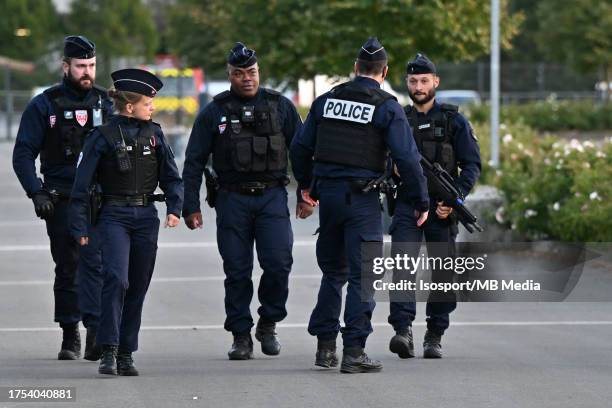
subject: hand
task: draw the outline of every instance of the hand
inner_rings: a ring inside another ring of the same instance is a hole
[[[54,212],[54,206],[51,197],[47,191],[41,190],[33,194],[32,200],[34,204],[35,212],[38,217],[42,219],[46,219],[51,217]]]
[[[426,211],[420,212],[415,210],[415,217],[418,217],[417,222],[417,227],[421,227],[426,221],[428,218],[428,210]]]
[[[310,197],[310,190],[308,189],[302,189],[301,192],[302,199],[305,200],[303,201],[313,207],[318,205],[319,204],[318,200],[315,200]]]
[[[436,215],[441,219],[445,219],[452,213],[453,209],[452,207],[444,206],[444,202],[438,202],[437,205],[436,211]]]
[[[178,217],[173,214],[168,214],[165,221],[164,227],[167,228],[169,227],[172,228],[178,225],[180,221]]]
[[[80,246],[84,246],[88,245],[88,238],[87,236],[83,236],[78,239],[78,242]]]
[[[203,222],[202,213],[200,212],[196,212],[191,214],[185,218],[185,222],[188,228],[192,230],[203,227]]]
[[[298,202],[296,206],[296,218],[304,219],[309,217],[314,211],[314,206],[308,203],[304,202]]]

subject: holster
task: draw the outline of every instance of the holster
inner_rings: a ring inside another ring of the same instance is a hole
[[[90,224],[95,226],[97,222],[101,207],[102,201],[102,195],[94,185],[89,191],[89,220]]]
[[[217,176],[214,174],[212,170],[207,167],[204,170],[205,180],[205,184],[207,192],[206,200],[208,204],[213,209],[215,206],[218,194],[219,185]]]

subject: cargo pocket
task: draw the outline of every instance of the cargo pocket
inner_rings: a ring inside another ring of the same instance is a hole
[[[235,170],[241,172],[247,172],[251,171],[252,163],[252,146],[251,148],[252,141],[252,137],[238,137],[232,136],[232,143],[233,146],[232,151],[232,163]]]
[[[284,137],[279,135],[275,135],[273,136],[269,136],[268,164],[268,169],[274,171],[285,169],[287,165],[287,156],[284,141],[285,143]]]
[[[267,162],[268,141],[266,137],[258,137],[256,136],[252,138],[253,148],[252,171],[261,172],[266,170]]]

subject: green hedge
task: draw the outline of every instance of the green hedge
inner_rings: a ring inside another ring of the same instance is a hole
[[[552,100],[521,104],[502,105],[500,113],[501,123],[522,123],[540,131],[577,130],[605,130],[612,129],[612,104],[600,104],[589,101],[556,101]],[[470,107],[468,114],[472,122],[489,122],[490,107],[486,105]]]
[[[483,161],[483,173],[480,183],[498,186],[505,198],[505,205],[496,213],[496,220],[523,234],[530,239],[546,238],[567,241],[596,242],[612,242],[612,137],[595,143],[588,141],[580,142],[574,139],[568,142],[552,136],[539,137],[534,130],[522,124],[512,126],[502,126],[499,169],[493,169],[488,162],[489,155],[489,137],[480,138]],[[486,125],[476,124],[475,132],[484,135],[488,133]]]

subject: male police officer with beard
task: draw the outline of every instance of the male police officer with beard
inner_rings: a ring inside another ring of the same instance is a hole
[[[212,152],[212,166],[218,175],[218,190],[209,189],[209,205],[214,205],[217,213],[217,240],[225,271],[225,329],[233,333],[234,341],[228,355],[231,360],[253,359],[253,344],[250,333],[253,323],[250,311],[252,295],[253,243],[256,243],[258,259],[263,272],[258,290],[260,305],[255,338],[261,342],[262,353],[269,355],[279,355],[280,347],[275,331],[276,323],[285,318],[288,293],[288,279],[292,264],[292,251],[293,237],[287,204],[287,150],[294,134],[301,126],[301,120],[293,104],[277,92],[259,86],[259,68],[254,50],[246,48],[242,43],[237,43],[229,53],[227,66],[231,89],[220,94],[200,112],[195,122],[186,151],[183,175],[185,190],[183,213],[187,226],[191,229],[202,228],[203,224],[199,195],[203,171]],[[210,196],[216,194],[216,201]]]
[[[310,193],[319,190],[313,197],[320,199],[320,225],[316,251],[318,263],[323,273],[317,303],[312,313],[308,328],[309,333],[319,339],[315,364],[325,368],[335,367],[338,363],[336,355],[336,337],[341,330],[344,345],[341,372],[349,373],[381,371],[382,363],[369,358],[364,351],[367,336],[372,332],[371,317],[375,304],[372,292],[362,280],[362,265],[368,265],[367,259],[362,259],[362,243],[373,241],[376,248],[382,249],[382,222],[378,191],[366,187],[383,174],[387,165],[388,151],[405,179],[410,193],[405,198],[415,210],[419,225],[427,220],[429,205],[425,178],[419,162],[420,158],[404,113],[394,97],[380,88],[388,72],[386,51],[377,39],[372,37],[361,47],[354,65],[355,80],[339,85],[315,100],[301,132],[296,136],[291,148],[291,157],[295,176],[304,192],[306,202],[298,203],[298,214],[313,203]],[[339,319],[342,301],[342,289],[348,281],[344,318],[345,326],[341,329]],[[308,191],[314,177],[313,191]]]
[[[408,63],[406,80],[410,98],[414,101],[414,106],[405,106],[405,112],[413,131],[414,138],[421,154],[433,163],[438,163],[451,174],[464,195],[469,194],[480,174],[481,166],[479,147],[470,124],[458,110],[457,106],[438,103],[435,99],[435,91],[440,82],[435,66],[424,54],[417,54],[414,60]],[[424,234],[429,257],[451,257],[455,255],[455,240],[457,233],[457,224],[452,214],[452,208],[441,202],[441,192],[432,180],[428,181],[432,215],[420,229],[411,207],[400,200],[397,205],[390,230],[394,247],[400,247],[411,256],[417,256]],[[449,314],[457,307],[454,293],[443,294],[431,293],[426,307],[427,327],[424,342],[424,358],[442,358],[441,337],[449,326]],[[389,322],[397,332],[390,342],[390,350],[403,358],[414,357],[414,350],[411,325],[415,317],[416,307],[412,293],[411,297],[399,303],[391,298]],[[432,281],[452,281],[453,270],[432,270]],[[399,196],[405,193],[405,183],[400,185]]]
[[[65,38],[63,65],[64,78],[60,84],[50,88],[30,101],[23,114],[13,153],[13,167],[26,193],[33,201],[36,215],[45,220],[55,267],[54,293],[55,297],[55,320],[63,328],[63,340],[58,359],[63,360],[73,360],[79,358],[81,349],[78,322],[82,319],[88,330],[85,358],[94,361],[99,358],[100,350],[94,345],[95,333],[98,323],[102,282],[100,253],[95,234],[92,229],[92,245],[80,249],[68,232],[68,201],[75,175],[76,165],[84,139],[92,128],[102,124],[112,112],[112,104],[103,88],[94,84],[96,71],[95,44],[83,36],[70,36]],[[37,177],[35,162],[40,154],[41,170],[44,182]]]

